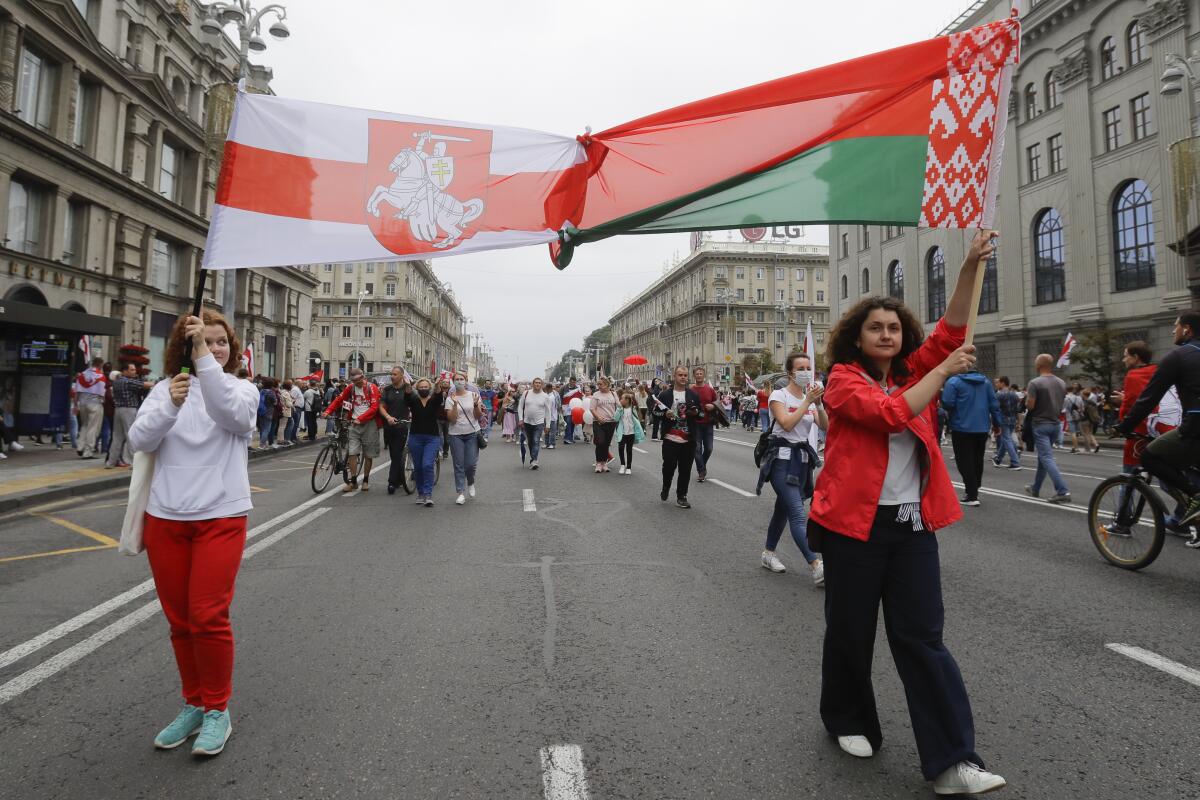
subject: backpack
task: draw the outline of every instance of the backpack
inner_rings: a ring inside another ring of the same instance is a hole
[[[1099,424],[1101,420],[1101,415],[1100,410],[1097,404],[1089,402],[1085,402],[1085,414],[1089,422],[1090,422],[1094,425]]]
[[[266,389],[260,391],[260,396],[257,414],[260,418],[267,414],[266,394]]]

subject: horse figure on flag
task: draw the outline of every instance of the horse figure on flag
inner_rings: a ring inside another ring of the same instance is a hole
[[[378,185],[367,202],[367,211],[377,218],[381,215],[380,207],[384,202],[396,209],[395,218],[408,220],[413,239],[430,243],[437,249],[453,247],[463,235],[465,226],[482,215],[485,205],[482,199],[475,197],[462,202],[446,192],[454,176],[454,157],[446,155],[447,141],[469,142],[467,138],[426,132],[412,134],[419,139],[415,148],[405,148],[393,158],[388,168],[397,177],[390,186]],[[436,140],[432,154],[425,152],[425,147],[431,139]],[[439,230],[446,233],[439,241]]]

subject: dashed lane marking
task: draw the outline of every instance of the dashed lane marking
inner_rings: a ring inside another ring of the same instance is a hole
[[[979,493],[1027,503],[1036,504],[1043,507],[1055,508],[1071,512],[1087,514],[1087,508],[1071,504],[1059,504],[1049,503],[1045,497],[1036,498],[1023,494],[981,487]],[[960,489],[966,489],[961,482],[952,482],[953,485]]]
[[[1107,643],[1106,648],[1183,680],[1195,686],[1200,687],[1200,671],[1139,647],[1118,643]]]
[[[637,452],[640,453],[645,454],[649,454],[649,451],[642,449],[638,447],[634,446],[632,449]]]
[[[523,506],[523,510],[526,512],[536,512],[537,510],[534,493],[534,490],[528,488],[522,490]]]
[[[578,745],[562,744],[541,748],[540,755],[543,773],[544,800],[587,800],[589,796],[581,749]]]
[[[717,441],[724,442],[738,445],[752,448],[756,446],[754,443],[745,442],[738,440],[721,437],[713,437]]]
[[[755,497],[755,494],[729,484],[714,478],[708,477],[710,478],[706,478],[706,482],[715,484],[745,497]]]

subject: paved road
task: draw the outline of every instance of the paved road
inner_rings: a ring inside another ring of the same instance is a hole
[[[13,650],[146,580],[146,562],[99,550],[0,562],[0,796],[27,798],[237,797],[256,798],[534,798],[546,796],[545,776],[568,797],[580,796],[573,755],[591,798],[895,798],[932,796],[919,773],[903,696],[880,631],[876,681],[886,746],[869,762],[845,757],[824,733],[817,714],[823,598],[802,568],[773,576],[757,563],[773,494],[755,497],[749,433],[722,431],[710,483],[693,487],[690,512],[659,501],[657,444],[643,443],[633,476],[593,474],[587,445],[544,452],[541,471],[520,470],[516,448],[495,438],[482,457],[478,499],[456,508],[448,469],[428,510],[382,492],[316,498],[306,484],[309,454],[252,465],[254,537],[240,577],[234,615],[239,650],[232,710],[235,734],[223,756],[199,763],[185,751],[155,752],[150,739],[179,706],[165,623],[147,591],[11,662]],[[1086,536],[1081,513],[1017,497],[1032,473],[988,470],[985,486],[984,505],[941,534],[949,644],[960,661],[974,703],[980,752],[1011,783],[1002,796],[1017,798],[1200,797],[1194,761],[1194,721],[1200,717],[1200,687],[1106,648],[1111,642],[1137,646],[1190,667],[1200,667],[1195,601],[1200,584],[1200,556],[1172,539],[1151,569],[1132,575],[1102,563]],[[0,524],[0,558],[94,543],[51,519],[25,516]],[[119,529],[119,497],[45,512],[108,537]],[[1080,506],[1096,482],[1119,467],[1115,454],[1061,457]],[[779,553],[790,566],[801,560],[786,536]]]

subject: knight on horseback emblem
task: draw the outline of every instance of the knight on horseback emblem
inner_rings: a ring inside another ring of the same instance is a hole
[[[469,138],[425,131],[411,133],[418,140],[415,146],[402,149],[391,161],[388,168],[396,177],[390,185],[377,185],[368,200],[366,210],[374,217],[381,218],[383,204],[392,206],[394,219],[407,220],[412,239],[431,243],[433,248],[444,249],[457,245],[463,236],[465,227],[483,214],[485,204],[481,198],[459,200],[447,191],[455,176],[455,158],[447,153],[448,142],[472,142]],[[430,141],[434,142],[431,153],[425,151]]]

